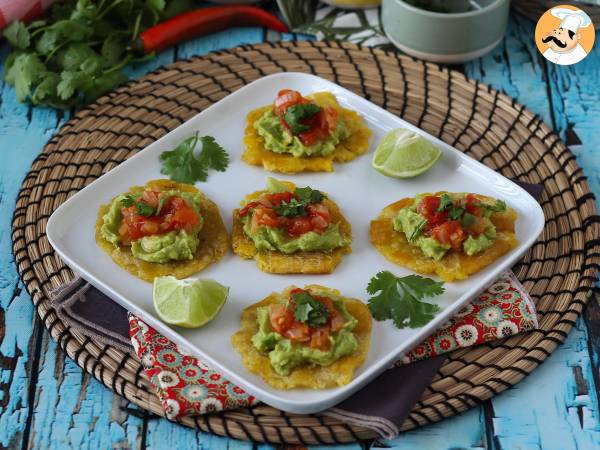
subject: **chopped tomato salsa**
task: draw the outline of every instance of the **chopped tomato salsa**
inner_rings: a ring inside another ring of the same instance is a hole
[[[451,246],[453,250],[460,250],[463,242],[470,236],[477,236],[485,232],[490,224],[489,220],[484,217],[484,203],[473,194],[469,193],[462,198],[448,203],[442,204],[442,195],[428,195],[423,197],[417,206],[417,212],[426,218],[427,223],[423,229],[424,235],[432,237],[442,244]],[[465,220],[465,215],[469,216],[470,221]]]
[[[281,206],[297,205],[301,203],[300,198],[295,194],[291,192],[282,192],[284,193],[263,194],[258,200],[250,202],[242,208],[239,212],[240,217],[245,217],[251,214],[251,229],[253,233],[261,226],[265,226],[275,228],[284,228],[290,236],[297,237],[311,231],[320,232],[327,230],[331,222],[331,215],[327,206],[322,203],[310,203],[306,205],[298,206],[296,212],[289,212],[284,215]]]
[[[339,332],[343,327],[346,322],[346,320],[342,313],[335,307],[331,298],[312,294],[302,289],[295,289],[290,292],[290,297],[287,304],[273,304],[269,305],[269,318],[272,329],[293,342],[305,343],[312,348],[323,350],[327,350],[331,344],[329,337],[333,334]],[[294,301],[294,294],[309,294],[312,298],[322,304],[327,309],[327,316],[326,323],[320,326],[313,327],[296,319],[295,312],[298,306]]]
[[[200,223],[200,217],[196,210],[190,206],[186,200],[177,196],[171,196],[160,202],[160,192],[147,190],[131,205],[121,207],[123,219],[118,231],[122,242],[125,245],[144,236],[163,234],[175,230],[184,230],[189,232]]]
[[[299,119],[298,123],[308,128],[308,129],[299,133],[292,133],[292,128],[284,117],[289,108],[298,105],[315,104],[308,99],[304,97],[297,91],[285,89],[278,92],[274,105],[274,111],[277,116],[286,129],[291,133],[297,135],[303,144],[310,147],[319,141],[327,138],[333,133],[337,125],[337,111],[333,108],[328,106],[319,108],[318,112],[312,116]]]

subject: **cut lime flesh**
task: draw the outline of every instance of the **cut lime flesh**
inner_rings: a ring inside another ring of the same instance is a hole
[[[440,149],[424,138],[413,132],[406,129],[398,128],[387,133],[381,140],[373,156],[372,165],[376,170],[387,176],[398,178],[410,178],[418,176],[431,168],[439,159],[442,153]]]
[[[212,280],[206,279],[191,279],[179,280],[172,276],[156,277],[153,286],[153,303],[158,316],[166,323],[188,328],[198,328],[209,322],[217,315],[224,304],[230,289]]]

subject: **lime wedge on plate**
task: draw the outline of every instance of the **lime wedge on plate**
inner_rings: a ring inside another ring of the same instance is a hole
[[[154,278],[153,291],[153,303],[158,316],[166,323],[187,328],[198,328],[209,322],[217,315],[224,304],[230,289],[210,279],[189,279],[179,280],[171,275]]]
[[[438,160],[442,154],[441,150],[427,140],[412,131],[402,128],[398,128],[387,133],[381,140],[373,156],[372,165],[376,170],[387,176],[398,178],[410,178],[415,177],[423,173],[432,167]]]

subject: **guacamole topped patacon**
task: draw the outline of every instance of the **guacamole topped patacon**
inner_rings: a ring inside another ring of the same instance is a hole
[[[289,287],[281,293],[273,293],[260,302],[250,306],[242,313],[241,328],[232,338],[232,344],[239,353],[245,366],[252,372],[262,377],[269,384],[280,389],[305,388],[325,388],[344,385],[350,381],[356,368],[364,361],[369,347],[371,324],[371,316],[367,306],[358,300],[342,297],[338,291],[317,285],[310,285],[302,289],[294,286]]]
[[[113,259],[119,265],[140,278],[150,281],[156,276],[171,275],[181,278],[198,271],[222,256],[227,246],[227,238],[226,231],[217,207],[198,190],[192,186],[167,180],[154,180],[141,187],[132,187],[129,191],[114,197],[111,203],[100,208],[96,229],[96,241]]]

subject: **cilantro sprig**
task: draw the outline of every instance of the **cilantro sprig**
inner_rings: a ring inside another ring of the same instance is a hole
[[[318,327],[326,324],[329,316],[329,312],[323,304],[314,298],[307,292],[298,292],[291,295],[292,301],[296,304],[296,308],[294,314],[295,319],[302,323],[305,323],[312,327]]]
[[[154,207],[144,202],[138,200],[136,196],[130,194],[123,197],[120,203],[126,207],[135,206],[137,214],[142,216],[149,217],[155,214],[158,215]]]
[[[170,179],[179,182],[192,184],[198,181],[206,181],[209,169],[213,169],[221,172],[225,171],[229,163],[229,155],[216,141],[212,136],[200,136],[197,131],[194,135],[184,140],[174,150],[162,152],[160,156],[160,161],[162,162],[161,173],[170,177]]]
[[[309,204],[322,202],[326,197],[321,191],[313,189],[307,186],[308,187],[296,188],[294,193],[296,198],[292,198],[289,202],[283,202],[274,208],[278,215],[286,217],[296,217],[305,216],[307,212],[306,208]]]
[[[289,126],[292,134],[299,134],[309,130],[309,126],[300,122],[303,120],[308,119],[319,113],[321,109],[318,105],[311,103],[305,103],[303,104],[295,104],[287,109],[283,117],[285,121]]]
[[[128,63],[145,60],[155,55],[138,56],[133,49],[135,41],[141,31],[167,18],[194,7],[192,0],[108,0],[101,1],[82,0],[64,0],[53,5],[42,19],[26,24],[21,21],[14,21],[4,31],[4,36],[14,49],[6,58],[4,66],[4,78],[8,84],[14,86],[18,101],[58,108],[68,108],[92,101],[128,79],[122,70]]]
[[[379,321],[392,319],[395,325],[400,329],[408,327],[413,328],[422,327],[432,320],[434,316],[440,309],[438,305],[433,304],[422,301],[425,297],[432,297],[442,294],[445,290],[442,282],[437,282],[431,279],[417,275],[410,275],[403,277],[398,277],[388,271],[380,271],[370,281],[366,291],[372,296],[368,302],[368,306],[374,318]]]

